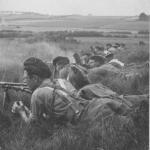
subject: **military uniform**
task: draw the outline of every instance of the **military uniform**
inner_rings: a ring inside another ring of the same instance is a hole
[[[81,97],[86,99],[88,100],[92,100],[94,98],[103,98],[114,96],[118,94],[107,87],[101,84],[102,83],[97,83],[95,84],[90,84],[85,86],[79,90],[77,94]]]
[[[103,80],[103,79],[107,79],[109,77],[113,77],[119,74],[120,73],[120,69],[117,68],[111,64],[108,63],[103,65],[102,66],[93,68],[89,70],[89,72],[87,76],[88,76],[88,81],[89,79],[90,83],[97,83]]]
[[[25,80],[33,91],[34,91],[31,97],[31,110],[30,117],[24,116],[24,110],[19,112],[25,120],[30,122],[32,120],[38,120],[40,121],[44,119],[49,121],[52,123],[61,123],[59,124],[71,122],[72,123],[76,123],[80,121],[81,120],[95,120],[101,116],[101,113],[107,114],[106,115],[111,113],[115,111],[116,112],[120,111],[122,107],[120,107],[122,103],[118,102],[116,97],[114,97],[114,99],[110,97],[106,97],[104,96],[108,94],[103,91],[103,88],[100,88],[101,93],[103,93],[104,97],[101,97],[97,99],[90,101],[84,100],[78,97],[74,97],[69,93],[66,92],[67,88],[65,90],[65,82],[61,81],[60,80],[60,84],[62,88],[58,88],[56,82],[53,86],[53,84],[49,78],[50,74],[50,72],[48,66],[43,63],[42,61],[35,58],[29,58],[24,64],[25,69],[24,76]],[[81,75],[84,77],[81,70],[74,65],[72,65],[71,68],[74,73],[78,75],[79,73],[80,77],[76,80],[78,83],[80,78],[81,80]],[[110,95],[111,95],[115,94],[110,91],[109,90]],[[33,75],[31,79],[29,75]],[[96,91],[96,89],[93,90]],[[36,85],[35,83],[36,80]],[[20,109],[23,107],[19,108]]]
[[[86,107],[80,118],[82,122],[83,121],[90,121],[88,122],[93,123],[95,121],[99,121],[106,118],[107,117],[115,113],[121,115],[125,114],[129,108],[126,104],[119,102],[120,101],[116,99],[118,98],[111,99],[113,98],[98,98],[97,100],[97,98],[90,101],[89,100],[89,104]]]
[[[32,95],[31,100],[31,106],[32,118],[33,120],[46,119],[51,119],[55,118],[55,121],[67,121],[74,122],[77,116],[77,114],[80,114],[82,108],[75,104],[73,104],[73,102],[68,100],[67,95],[66,93],[62,91],[51,87],[52,84],[49,79],[47,79],[42,82],[42,83],[34,92]]]
[[[32,119],[35,120],[43,120],[50,121],[57,124],[62,124],[70,122],[70,123],[75,124],[81,121],[85,121],[86,120],[91,121],[95,121],[112,114],[113,113],[120,113],[122,114],[128,110],[127,105],[124,104],[115,97],[114,98],[114,99],[110,97],[98,98],[94,99],[91,101],[83,101],[77,100],[71,97],[61,90],[52,88],[51,85],[52,84],[49,79],[47,79],[43,81],[43,82],[34,92],[32,95],[31,101],[31,105]]]
[[[59,78],[66,79],[67,79],[69,72],[70,65],[66,65],[66,66],[62,68],[59,72]]]

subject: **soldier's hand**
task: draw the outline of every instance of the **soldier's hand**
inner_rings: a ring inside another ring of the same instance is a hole
[[[15,113],[19,113],[23,111],[24,111],[24,106],[22,102],[23,101],[18,101],[14,102],[14,103],[12,107],[12,112]]]

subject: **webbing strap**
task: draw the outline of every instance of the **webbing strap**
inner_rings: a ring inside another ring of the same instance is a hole
[[[50,118],[52,119],[49,119],[53,121],[55,117],[54,116],[54,106],[56,94],[55,93],[56,88],[46,87],[49,88],[51,90],[53,90],[52,97],[52,101],[50,107],[49,114],[50,112]]]
[[[51,88],[53,87],[46,87],[48,88],[52,90],[53,90],[53,96],[51,106],[50,115],[51,113],[53,118],[54,114],[54,106],[56,95],[56,93],[61,96],[64,96],[65,98],[64,100],[62,97],[62,99],[66,104],[68,101],[68,104],[72,109],[75,113],[77,115],[79,115],[81,112],[78,108],[77,104],[68,98],[67,97],[67,93],[61,90],[57,89],[57,87]]]

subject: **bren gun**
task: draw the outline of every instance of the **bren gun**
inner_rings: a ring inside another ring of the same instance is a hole
[[[18,91],[26,92],[27,93],[32,94],[32,92],[29,88],[28,86],[27,88],[27,84],[23,83],[19,83],[7,82],[0,82],[0,89],[1,87],[4,91],[3,102],[3,107],[4,107],[6,99],[7,90],[12,89]]]

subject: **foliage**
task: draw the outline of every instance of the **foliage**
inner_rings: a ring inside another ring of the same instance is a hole
[[[139,15],[139,20],[142,21],[148,21],[149,20],[149,16],[143,12]]]
[[[149,31],[147,30],[142,30],[137,33],[139,34],[145,34],[149,35]]]
[[[144,47],[146,46],[140,46],[142,47],[138,47],[140,48],[135,51],[132,51],[128,57],[127,58],[127,62],[130,63],[134,63],[132,62],[136,63],[140,63],[145,62],[149,60],[149,53],[148,48]]]
[[[30,126],[26,125],[22,122],[16,118],[13,119],[12,125],[4,129],[3,130],[3,136],[1,133],[1,146],[6,150],[21,150],[19,149],[28,150],[50,150],[48,149],[57,150],[103,150],[101,149],[110,150],[115,150],[113,149],[122,150],[147,150],[148,146],[148,123],[147,119],[148,113],[148,104],[145,100],[139,103],[132,108],[131,112],[129,111],[125,116],[121,116],[116,114],[112,114],[104,119],[103,117],[98,120],[94,122],[82,122],[75,126],[68,125],[66,126],[57,126],[53,127],[53,128],[49,126],[47,132],[38,126]],[[2,119],[2,113],[1,116]]]
[[[25,31],[21,31],[9,30],[1,30],[0,33],[0,38],[15,38],[13,37],[20,38],[26,38],[30,36],[32,36],[32,32],[28,31],[29,32]]]

